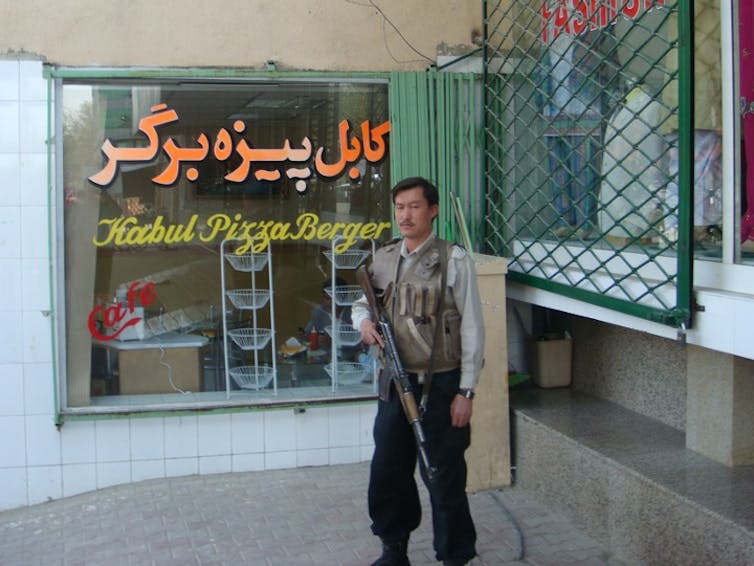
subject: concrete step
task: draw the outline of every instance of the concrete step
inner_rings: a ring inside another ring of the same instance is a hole
[[[526,389],[511,390],[514,484],[530,493],[543,504],[567,516],[588,534],[603,543],[612,554],[632,563],[651,564],[709,564],[754,565],[754,466],[727,467],[685,448],[684,432],[611,403],[570,389]]]

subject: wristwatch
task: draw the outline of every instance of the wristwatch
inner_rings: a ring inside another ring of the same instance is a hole
[[[460,388],[457,393],[467,399],[473,399],[475,394],[473,389],[467,388]]]

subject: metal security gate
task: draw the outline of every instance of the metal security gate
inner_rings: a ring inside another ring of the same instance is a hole
[[[477,246],[482,237],[481,158],[481,91],[478,77],[472,74],[439,72],[433,70],[428,72],[395,72],[390,75],[389,99],[391,126],[390,168],[393,182],[412,176],[424,176],[436,184],[440,193],[440,206],[436,228],[439,236],[461,243],[464,239],[459,232],[460,227],[454,215],[454,204],[451,200],[451,192],[466,219],[471,244]]]
[[[691,324],[691,199],[686,188],[691,186],[692,76],[691,16],[688,3],[671,0],[487,0],[485,6],[485,166],[487,179],[483,238],[487,252],[510,258],[509,279],[675,327]]]

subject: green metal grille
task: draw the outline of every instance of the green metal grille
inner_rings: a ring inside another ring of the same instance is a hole
[[[691,150],[691,19],[687,5],[670,0],[516,0],[497,2],[485,1],[484,65],[486,194],[483,238],[487,252],[509,257],[510,279],[637,316],[675,326],[690,324],[691,284],[690,230],[691,204],[687,191],[677,189],[691,186]]]
[[[433,72],[397,72],[390,75],[389,99],[391,122],[390,170],[394,181],[413,176],[424,176],[436,184],[440,193],[440,205],[436,230],[441,237],[460,242],[459,226],[455,218],[451,194],[457,197],[468,226],[472,245],[481,242],[483,207],[481,196],[481,137],[482,125],[480,107],[481,94],[478,77],[468,73]]]

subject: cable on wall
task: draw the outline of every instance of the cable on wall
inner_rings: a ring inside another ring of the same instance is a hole
[[[391,51],[387,41],[385,24],[388,23],[398,35],[405,44],[415,53],[425,60],[432,64],[436,63],[433,59],[423,54],[411,44],[396,25],[392,21],[374,1],[375,0],[367,0],[367,3],[362,2],[358,2],[354,0],[346,0],[346,2],[355,5],[365,7],[372,7],[379,13],[383,20],[383,40],[386,49],[391,58],[397,63],[406,63],[416,61],[416,59],[412,60],[398,60]]]

